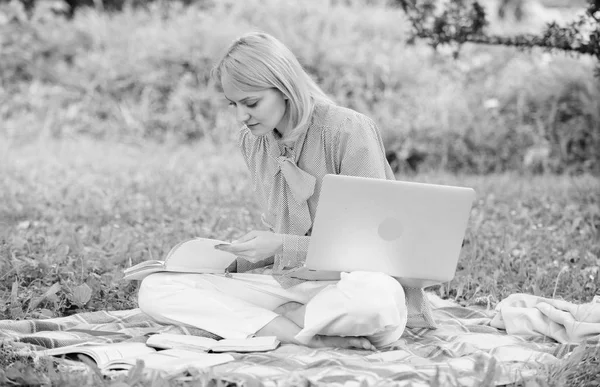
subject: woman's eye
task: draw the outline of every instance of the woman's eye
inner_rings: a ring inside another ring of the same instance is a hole
[[[235,106],[235,103],[233,102],[229,102],[228,105],[231,106]]]
[[[257,107],[256,106],[258,102],[254,102],[250,104],[245,105],[248,107],[251,108]]]

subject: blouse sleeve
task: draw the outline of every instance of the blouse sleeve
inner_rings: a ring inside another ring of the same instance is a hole
[[[339,131],[339,137],[337,153],[338,170],[339,174],[346,175],[363,177],[387,179],[394,179],[394,175],[388,162],[385,156],[385,151],[382,139],[379,130],[374,122],[364,115],[359,115],[345,119]]]
[[[288,234],[283,234],[283,244],[282,253],[275,256],[275,268],[280,270],[294,268],[301,266],[305,262],[310,240],[310,236],[300,236]]]

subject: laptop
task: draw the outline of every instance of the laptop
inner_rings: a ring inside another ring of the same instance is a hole
[[[454,277],[475,193],[472,188],[368,178],[329,174],[324,177],[319,202],[314,220],[304,272],[296,273],[295,277],[309,279],[330,279],[339,278],[339,272],[366,271],[382,272],[394,277],[404,286],[422,288],[450,281]]]

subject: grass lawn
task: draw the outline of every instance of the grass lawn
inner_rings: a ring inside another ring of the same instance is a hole
[[[232,239],[259,225],[259,209],[255,203],[243,161],[233,143],[217,146],[207,142],[186,146],[123,144],[76,139],[62,141],[42,140],[21,147],[0,140],[0,319],[17,319],[67,315],[78,312],[105,309],[126,309],[135,307],[136,284],[121,280],[123,268],[146,259],[159,259],[177,242],[195,236]],[[478,191],[455,280],[432,289],[442,296],[467,305],[478,303],[491,306],[511,293],[522,292],[580,302],[587,302],[600,291],[599,195],[600,181],[594,176],[536,176],[512,174],[481,176],[451,175],[443,172],[397,177],[404,180],[469,186]]]

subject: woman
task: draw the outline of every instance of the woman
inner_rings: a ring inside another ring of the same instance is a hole
[[[265,33],[251,33],[237,39],[213,69],[212,76],[235,111],[237,120],[243,125],[239,133],[239,145],[253,180],[254,191],[263,209],[262,220],[268,231],[254,230],[228,245],[217,247],[237,255],[237,273],[225,275],[159,273],[148,276],[140,285],[139,306],[145,312],[160,322],[191,325],[227,338],[269,335],[277,336],[283,343],[299,343],[297,336],[302,329],[306,304],[317,294],[336,281],[305,281],[294,275],[305,260],[323,177],[331,173],[394,180],[394,175],[386,159],[382,140],[378,128],[369,118],[352,110],[336,106],[306,73],[294,55],[277,39]],[[371,335],[372,329],[363,335],[343,334],[332,336],[318,335],[302,343],[312,347],[331,346],[336,347],[374,349],[373,344],[382,345],[398,340],[405,326],[379,329],[380,335]],[[398,307],[405,310],[404,293],[400,284],[394,280],[394,291],[401,295]],[[422,292],[419,288],[407,294],[416,294],[419,302],[423,303]],[[377,315],[371,321],[378,321]]]

